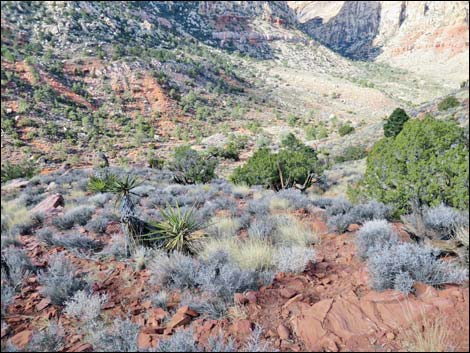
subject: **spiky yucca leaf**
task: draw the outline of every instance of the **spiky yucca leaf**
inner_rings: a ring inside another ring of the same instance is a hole
[[[89,180],[88,186],[88,190],[95,193],[103,193],[112,191],[113,188],[116,181],[118,180],[116,176],[113,174],[106,173],[105,175],[101,176],[91,176]]]
[[[186,253],[193,253],[195,250],[197,242],[201,240],[204,236],[204,234],[196,231],[200,229],[201,225],[194,217],[194,208],[186,212],[182,212],[177,203],[175,208],[173,208],[168,205],[166,210],[161,211],[164,220],[155,224],[156,231],[150,232],[142,237],[147,241],[154,242],[163,248],[167,251],[178,251]]]

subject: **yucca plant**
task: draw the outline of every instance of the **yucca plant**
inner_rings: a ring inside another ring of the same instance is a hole
[[[116,207],[119,203],[120,216],[120,220],[126,239],[126,248],[127,256],[134,252],[137,248],[145,242],[145,239],[141,236],[155,230],[155,227],[137,217],[135,213],[135,205],[132,196],[139,196],[131,190],[142,184],[137,178],[129,175],[122,179],[117,178],[110,184],[109,191],[116,194]]]
[[[462,263],[468,266],[469,262],[469,244],[470,246],[469,237],[469,229],[464,227],[457,228],[454,237],[457,242],[460,246],[458,249],[457,253],[461,259]]]
[[[116,175],[109,173],[108,174],[107,170],[103,176],[97,175],[91,176],[88,183],[88,190],[95,193],[101,193],[110,192],[114,188],[115,184],[118,179]]]
[[[154,243],[168,251],[179,251],[185,253],[195,253],[197,243],[204,237],[203,233],[195,232],[201,228],[201,224],[194,218],[194,208],[193,208],[183,213],[177,203],[175,209],[168,205],[166,210],[161,211],[163,221],[154,224],[156,230],[143,236],[144,240]]]

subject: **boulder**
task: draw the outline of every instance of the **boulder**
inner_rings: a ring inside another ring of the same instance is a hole
[[[42,213],[46,214],[50,212],[60,206],[64,207],[64,199],[62,195],[60,194],[55,194],[49,196],[33,208],[31,211],[32,214],[37,213]]]

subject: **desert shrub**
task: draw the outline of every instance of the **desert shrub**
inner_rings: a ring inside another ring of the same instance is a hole
[[[258,149],[248,160],[243,166],[237,167],[231,177],[231,180],[236,184],[257,185],[261,185],[276,191],[293,187],[298,189],[303,190],[311,186],[315,178],[321,173],[321,169],[318,160],[316,151],[312,148],[304,145],[299,141],[293,143],[290,138],[283,146],[278,153],[273,153],[269,149],[265,148]]]
[[[399,238],[392,226],[385,220],[373,220],[365,223],[357,233],[355,241],[358,255],[363,258],[366,258],[370,256],[382,246],[387,246],[398,242]]]
[[[356,205],[348,212],[354,220],[354,223],[364,223],[365,221],[382,219],[391,220],[393,211],[391,207],[375,200],[371,200],[363,204]]]
[[[88,201],[97,207],[103,207],[111,200],[112,196],[112,194],[108,193],[98,193],[100,194],[96,194],[90,197]]]
[[[415,243],[399,243],[386,246],[382,245],[371,254],[368,260],[368,268],[371,278],[371,285],[376,290],[394,289],[402,291],[406,293],[412,291],[412,284],[417,281],[436,286],[451,283],[463,283],[468,277],[468,269],[460,268],[454,264],[438,258],[439,251],[428,247],[422,247]]]
[[[299,190],[291,188],[292,189],[287,189],[279,191],[280,192],[276,195],[280,198],[282,198],[289,201],[290,205],[293,209],[308,209],[311,203],[311,200],[303,193]]]
[[[115,319],[111,326],[106,328],[102,328],[94,332],[92,339],[93,347],[95,351],[108,352],[135,352],[139,351],[138,346],[138,341],[137,341],[140,329],[139,325],[132,322],[128,319],[124,320],[120,319]]]
[[[256,325],[246,343],[242,349],[243,352],[276,352],[277,350],[273,347],[271,347],[269,343],[261,337],[263,336],[261,327]]]
[[[10,163],[12,162],[7,161],[1,165],[1,182],[3,183],[10,180],[18,178],[31,178],[36,172],[36,167],[33,162],[29,160],[26,160],[22,162],[17,164]]]
[[[35,273],[36,272],[36,268],[31,262],[29,258],[24,250],[13,247],[6,247],[2,252],[2,269],[6,275],[5,279],[2,275],[2,279],[8,280],[14,289],[20,289],[22,283],[25,278]]]
[[[456,107],[460,105],[459,101],[453,96],[449,96],[445,98],[438,104],[438,110],[440,111],[444,111],[454,107]]]
[[[250,238],[261,239],[269,239],[274,232],[276,225],[274,218],[270,216],[266,217],[260,217],[253,220],[250,225],[248,229],[248,234]]]
[[[202,351],[198,346],[194,338],[194,334],[192,329],[175,332],[170,338],[160,340],[155,350],[157,352],[198,352]]]
[[[301,246],[292,246],[288,247],[282,247],[277,250],[274,256],[273,263],[277,270],[281,272],[300,273],[304,271],[307,265],[311,261],[313,261],[315,252],[312,248],[308,248]]]
[[[30,189],[24,192],[18,199],[19,202],[23,204],[27,207],[30,207],[35,205],[44,200],[46,196],[43,192],[42,188],[40,189]]]
[[[345,207],[341,209],[341,201],[339,201],[335,204],[337,208],[333,208],[329,211],[337,214],[328,218],[327,223],[330,229],[338,231],[340,233],[344,233],[348,228],[350,224],[362,224],[367,221],[381,219],[392,219],[392,208],[382,203],[373,200],[362,204],[356,205],[351,208],[347,209],[349,207],[347,203],[344,203]]]
[[[176,332],[168,338],[163,340],[160,340],[158,345],[155,350],[157,352],[235,352],[234,342],[230,338],[226,343],[222,334],[216,337],[209,337],[206,347],[197,344],[195,340],[192,328]]]
[[[127,258],[127,254],[125,238],[120,234],[113,234],[110,241],[99,254],[101,255],[108,256],[113,256],[119,259]]]
[[[155,293],[151,294],[150,299],[151,302],[154,307],[160,307],[166,310],[168,301],[169,301],[170,297],[167,291],[163,290],[162,290],[157,293]]]
[[[335,160],[336,163],[342,163],[348,161],[357,160],[365,158],[367,156],[367,152],[365,148],[361,146],[348,146],[340,155],[336,156],[334,160]]]
[[[148,160],[148,165],[150,168],[157,169],[162,169],[164,166],[164,159],[160,158],[153,156],[155,157],[150,157]]]
[[[409,120],[395,139],[383,139],[375,144],[368,156],[365,177],[359,185],[359,192],[370,198],[392,205],[399,215],[409,212],[414,207],[420,207],[424,205],[435,206],[441,203],[463,210],[468,210],[469,204],[469,191],[468,187],[469,169],[469,151],[465,141],[463,129],[453,122],[436,120],[429,117],[422,120]]]
[[[211,336],[208,340],[207,347],[205,350],[208,352],[235,352],[236,350],[235,349],[234,342],[231,338],[225,339],[223,334],[222,331],[219,335],[215,336]]]
[[[3,268],[1,270],[1,276],[2,280],[0,286],[1,284],[1,312],[2,318],[6,313],[6,311],[8,307],[13,301],[15,294],[15,290],[13,286],[6,280],[7,276],[7,275]]]
[[[57,352],[64,347],[65,343],[65,333],[63,327],[59,324],[55,323],[51,323],[45,330],[38,332],[33,333],[30,341],[27,346],[27,351],[36,352]]]
[[[384,125],[384,137],[394,137],[398,135],[402,130],[405,123],[409,120],[409,116],[407,114],[404,110],[400,108],[396,108],[388,118]]]
[[[228,313],[228,306],[231,304],[223,299],[207,292],[198,294],[196,293],[185,293],[182,297],[181,301],[181,305],[186,305],[197,312],[204,317],[217,320],[226,317]]]
[[[2,250],[11,246],[20,246],[21,244],[18,234],[12,234],[9,232],[3,232],[1,236],[1,248]]]
[[[239,159],[240,147],[233,141],[228,142],[224,147],[213,147],[209,148],[208,153],[213,156],[216,157],[238,161]]]
[[[102,234],[106,232],[107,225],[109,224],[110,220],[110,218],[106,215],[100,215],[95,217],[90,221],[86,224],[86,229],[90,231],[98,234]]]
[[[330,230],[338,232],[339,234],[343,234],[348,228],[350,224],[354,223],[354,218],[353,220],[352,216],[348,213],[344,214],[339,214],[334,216],[330,216],[327,220],[327,225]]]
[[[56,227],[62,230],[66,230],[71,229],[75,225],[79,225],[83,226],[87,224],[87,223],[91,218],[94,212],[94,208],[90,206],[82,205],[73,208],[65,212],[65,214],[61,216],[54,218],[52,222]]]
[[[195,280],[198,268],[198,261],[191,257],[176,251],[169,254],[157,253],[153,261],[149,264],[149,268],[152,275],[152,280],[156,283],[167,287],[181,289],[190,288],[194,288],[198,285]]]
[[[453,208],[441,204],[435,207],[429,208],[424,211],[423,219],[425,227],[427,228],[427,232],[431,233],[432,232],[435,237],[441,239],[450,239],[455,234],[456,230],[462,227],[468,227],[469,223],[468,213],[467,216]]]
[[[230,254],[234,262],[244,269],[260,271],[269,269],[272,265],[273,249],[269,241],[262,239],[247,239],[244,241],[233,245]]]
[[[18,213],[14,214],[12,218],[9,225],[10,227],[9,232],[13,235],[32,235],[34,228],[38,227],[43,224],[44,219],[44,215],[40,213],[31,214],[29,213],[22,215],[23,210],[18,210],[17,209]]]
[[[50,299],[52,303],[61,305],[73,295],[77,290],[85,289],[87,284],[80,277],[75,275],[76,270],[72,263],[61,254],[50,257],[49,266],[47,272],[41,272],[38,277],[38,280],[42,287],[41,294],[42,294]]]
[[[334,199],[330,198],[321,197],[313,200],[312,199],[312,204],[317,207],[324,209],[326,209],[332,205],[334,201]]]
[[[68,316],[73,317],[80,320],[84,322],[88,322],[97,319],[101,312],[101,306],[105,303],[107,299],[106,295],[89,294],[85,291],[81,290],[76,292],[70,300],[66,301],[64,311]]]
[[[229,254],[223,251],[219,251],[211,254],[205,259],[201,263],[196,279],[199,287],[204,291],[209,292],[223,299],[227,302],[232,302],[234,293],[257,289],[262,278],[256,271],[250,270],[244,270],[235,264],[231,262]]]
[[[153,282],[170,288],[182,290],[199,290],[210,295],[210,300],[199,300],[193,296],[188,297],[185,303],[189,305],[192,301],[192,306],[196,309],[195,305],[209,315],[213,317],[219,317],[226,312],[227,304],[232,303],[234,293],[257,289],[259,285],[266,284],[272,279],[270,273],[242,269],[230,259],[229,254],[223,251],[215,251],[210,253],[203,259],[198,260],[177,252],[172,253],[168,255],[162,253],[154,258],[149,267],[152,277]]]
[[[214,159],[209,159],[204,157],[198,152],[192,149],[188,146],[183,146],[176,148],[172,159],[168,165],[169,170],[173,173],[173,178],[176,183],[185,184],[206,183],[212,180],[215,176],[215,168],[218,162]]]
[[[54,246],[63,247],[67,249],[74,249],[82,251],[94,251],[100,249],[102,246],[102,242],[94,240],[84,235],[78,233],[68,234],[64,236],[55,236],[49,228],[44,228],[37,234],[37,238],[45,243],[50,246]]]
[[[261,216],[266,215],[269,211],[269,200],[266,198],[260,198],[258,199],[254,199],[249,201],[247,205],[247,209],[249,213],[253,215],[257,215]]]
[[[276,230],[273,234],[273,239],[276,245],[291,246],[300,246],[304,247],[309,246],[317,242],[318,238],[317,236],[310,228],[294,218],[288,218],[283,222],[283,218],[278,218],[278,221],[276,225]]]
[[[207,229],[207,233],[211,236],[218,238],[226,236],[228,237],[235,236],[241,227],[240,221],[238,219],[231,217],[223,217],[215,216],[209,221],[209,225]]]
[[[341,125],[338,130],[338,132],[340,136],[344,136],[349,134],[355,131],[354,127],[351,126],[347,124],[343,125]]]
[[[330,205],[326,207],[326,212],[327,216],[331,217],[332,216],[343,215],[349,212],[353,206],[348,200],[342,197],[340,197],[331,200],[331,204]]]

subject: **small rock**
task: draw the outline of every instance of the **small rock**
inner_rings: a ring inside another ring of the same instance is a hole
[[[298,292],[295,290],[291,288],[282,288],[280,291],[280,295],[282,298],[289,299],[295,296]]]
[[[179,308],[177,312],[183,315],[187,315],[192,317],[196,317],[200,315],[195,311],[189,308],[189,306],[184,306],[180,308]]]
[[[281,324],[280,324],[277,329],[277,332],[280,338],[284,340],[286,340],[288,339],[290,335],[290,331],[289,330],[285,325]]]
[[[168,324],[167,325],[167,330],[171,330],[177,327],[186,325],[190,323],[191,321],[191,316],[177,312],[172,318]]]
[[[74,352],[91,352],[93,347],[92,346],[91,344],[87,343],[79,343],[69,348],[69,351]]]
[[[252,323],[248,320],[237,320],[233,322],[231,329],[232,333],[236,335],[248,336],[251,334],[252,330]]]
[[[252,291],[248,291],[250,292],[247,292],[245,296],[248,300],[250,303],[255,304],[257,303],[257,296],[256,292]]]
[[[11,338],[11,343],[20,348],[24,348],[29,342],[32,336],[32,331],[28,330],[25,330],[18,333]]]
[[[239,304],[243,305],[248,303],[248,299],[241,293],[235,293],[234,296],[234,300],[235,304]]]
[[[348,227],[348,231],[351,232],[357,232],[360,228],[361,227],[357,224],[350,224]]]
[[[142,332],[140,332],[138,336],[138,346],[140,349],[144,349],[151,348],[152,346],[151,341],[152,343],[152,337],[150,334]]]
[[[394,340],[395,338],[395,334],[392,332],[390,332],[386,334],[387,339],[390,340]]]
[[[51,302],[51,300],[47,298],[43,298],[36,306],[36,310],[39,311],[40,311],[46,308]]]

